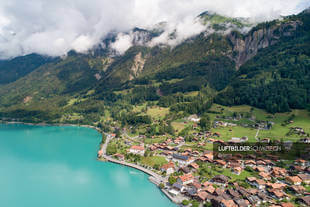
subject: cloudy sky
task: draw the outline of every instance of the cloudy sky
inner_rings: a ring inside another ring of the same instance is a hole
[[[0,58],[7,58],[32,53],[37,53],[54,56],[62,55],[72,49],[83,52],[99,43],[101,39],[111,31],[124,32],[136,26],[139,27],[147,28],[159,22],[166,21],[180,30],[184,31],[186,37],[196,33],[191,31],[201,31],[200,25],[192,25],[191,21],[200,13],[207,10],[214,11],[223,15],[234,17],[246,17],[250,18],[254,21],[261,21],[273,19],[283,15],[288,15],[297,13],[310,6],[309,0],[193,0],[51,0],[0,0]],[[115,47],[125,45],[130,41],[130,37],[122,35],[120,35],[120,42]],[[187,28],[191,28],[190,30],[186,31]]]

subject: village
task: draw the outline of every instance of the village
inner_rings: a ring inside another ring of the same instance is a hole
[[[212,149],[214,143],[244,143],[250,140],[247,135],[240,137],[232,137],[223,141],[220,132],[195,130],[191,132],[191,141],[182,136],[175,136],[161,135],[159,139],[157,135],[149,138],[143,135],[131,137],[127,134],[126,129],[123,129],[121,136],[117,137],[116,134],[108,134],[107,150],[102,148],[98,151],[98,157],[112,158],[119,161],[118,164],[127,163],[133,163],[132,167],[142,170],[152,171],[158,175],[155,182],[171,200],[182,206],[210,206],[223,207],[270,206],[277,207],[310,206],[310,163],[309,159],[298,158],[291,160],[281,160],[281,157],[273,156],[258,157],[254,155],[250,155],[242,158],[236,154],[228,157],[230,158],[218,156]],[[302,128],[291,128],[290,132],[302,135],[297,142],[305,144],[310,144],[310,138],[306,136]],[[213,129],[224,127],[236,127],[236,123],[223,120],[213,122]],[[196,116],[191,116],[186,119],[193,122],[193,128],[198,128],[199,118]],[[261,125],[256,126],[258,131],[263,129],[268,130],[270,122],[262,122]],[[271,142],[269,138],[257,138],[257,132],[255,137],[250,139],[263,143]]]

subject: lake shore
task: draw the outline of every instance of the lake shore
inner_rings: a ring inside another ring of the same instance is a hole
[[[107,146],[112,139],[113,137],[110,135],[108,135],[107,138],[104,143],[100,146],[100,150],[103,152],[102,155],[98,160],[102,161],[109,162],[128,167],[136,169],[150,176],[149,179],[149,181],[156,185],[167,198],[174,203],[178,205],[181,203],[181,200],[171,196],[166,189],[160,188],[160,184],[167,182],[164,177],[156,173],[151,170],[145,168],[145,167],[132,163],[126,162],[124,159],[123,161],[115,159],[108,155],[107,154],[106,152]]]
[[[133,164],[125,162],[125,164],[115,160],[106,155],[106,153],[105,152],[105,156],[101,158],[99,158],[96,160],[103,162],[111,162],[118,165],[125,166],[130,168],[134,168],[150,176],[148,180],[152,183],[156,185],[156,187],[160,189],[160,190],[169,200],[178,205],[179,204],[165,189],[161,189],[159,186],[158,181],[162,179],[158,179],[159,175],[154,176],[155,173],[152,173],[153,175],[147,172],[147,170],[140,166],[138,167],[133,166]],[[91,125],[86,125],[66,124],[59,124],[37,123],[31,123],[15,121],[6,121],[0,120],[0,124],[20,124],[32,126],[67,126],[80,127],[84,127],[94,129],[100,133],[101,134],[105,133],[99,128]],[[108,144],[109,140],[105,140],[107,141],[102,145],[101,144],[100,149],[106,145]],[[157,177],[157,182],[156,182],[151,179],[149,179],[153,177]]]
[[[159,206],[168,207],[177,207],[173,203],[166,198],[153,184],[149,182],[147,174],[132,174],[130,168],[115,165],[99,163],[96,159],[96,153],[100,136],[96,131],[83,127],[34,126],[30,125],[16,124],[0,124],[0,161],[4,167],[0,174],[0,180],[6,187],[0,190],[2,206],[9,206],[13,207],[24,206],[29,206],[38,207],[48,203],[48,206],[74,206],[79,207],[94,206],[103,201],[104,205],[121,207],[132,206],[142,207],[147,205],[151,207],[157,206],[156,202],[160,203]],[[141,192],[142,198],[137,198],[137,192]],[[22,175],[17,172],[23,171]]]
[[[55,124],[51,124],[42,122],[40,123],[32,123],[16,121],[6,121],[0,120],[0,124],[21,124],[33,126],[69,126],[80,127],[84,127],[94,129],[98,131],[99,133],[103,133],[103,132],[100,128],[90,125],[85,125],[69,124],[61,124],[63,123]]]

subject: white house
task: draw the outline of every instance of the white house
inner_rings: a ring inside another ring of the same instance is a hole
[[[145,151],[144,147],[142,146],[131,146],[131,148],[129,150],[130,153],[134,154],[138,154],[142,156],[144,155]]]
[[[188,156],[185,156],[177,154],[173,154],[173,161],[178,163],[178,164],[182,166],[186,166],[192,163],[193,161],[194,163],[194,159]]]
[[[178,177],[177,182],[178,183],[182,185],[186,185],[194,182],[194,176],[190,173],[188,174],[186,174]]]
[[[200,121],[200,118],[195,114],[188,117],[188,119],[189,121],[198,122]]]
[[[161,171],[164,172],[166,172],[167,175],[169,175],[175,172],[175,166],[173,162],[168,162],[170,163],[165,164],[161,167]]]

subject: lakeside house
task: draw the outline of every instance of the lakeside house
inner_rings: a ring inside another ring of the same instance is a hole
[[[172,186],[173,189],[179,191],[179,192],[183,192],[185,188],[181,183],[176,182],[176,184],[175,182]]]
[[[97,157],[100,158],[103,156],[103,149],[100,149],[97,154]]]
[[[145,150],[143,146],[133,145],[135,146],[131,146],[131,149],[130,147],[129,152],[133,154],[137,154],[143,156],[145,152]]]
[[[173,188],[169,190],[169,193],[173,196],[178,196],[180,193],[181,192]]]
[[[192,163],[193,161],[194,163],[194,159],[189,156],[182,155],[178,154],[173,154],[173,161],[178,163],[178,164],[182,166],[186,166]]]
[[[167,175],[169,175],[175,172],[175,166],[173,162],[168,162],[170,163],[165,164],[161,167],[161,171],[164,172],[166,172]]]
[[[116,158],[119,160],[124,161],[125,157],[123,154],[117,153],[112,156]]]
[[[183,175],[178,177],[177,182],[178,183],[184,186],[185,185],[189,184],[194,182],[194,176],[190,173]]]

